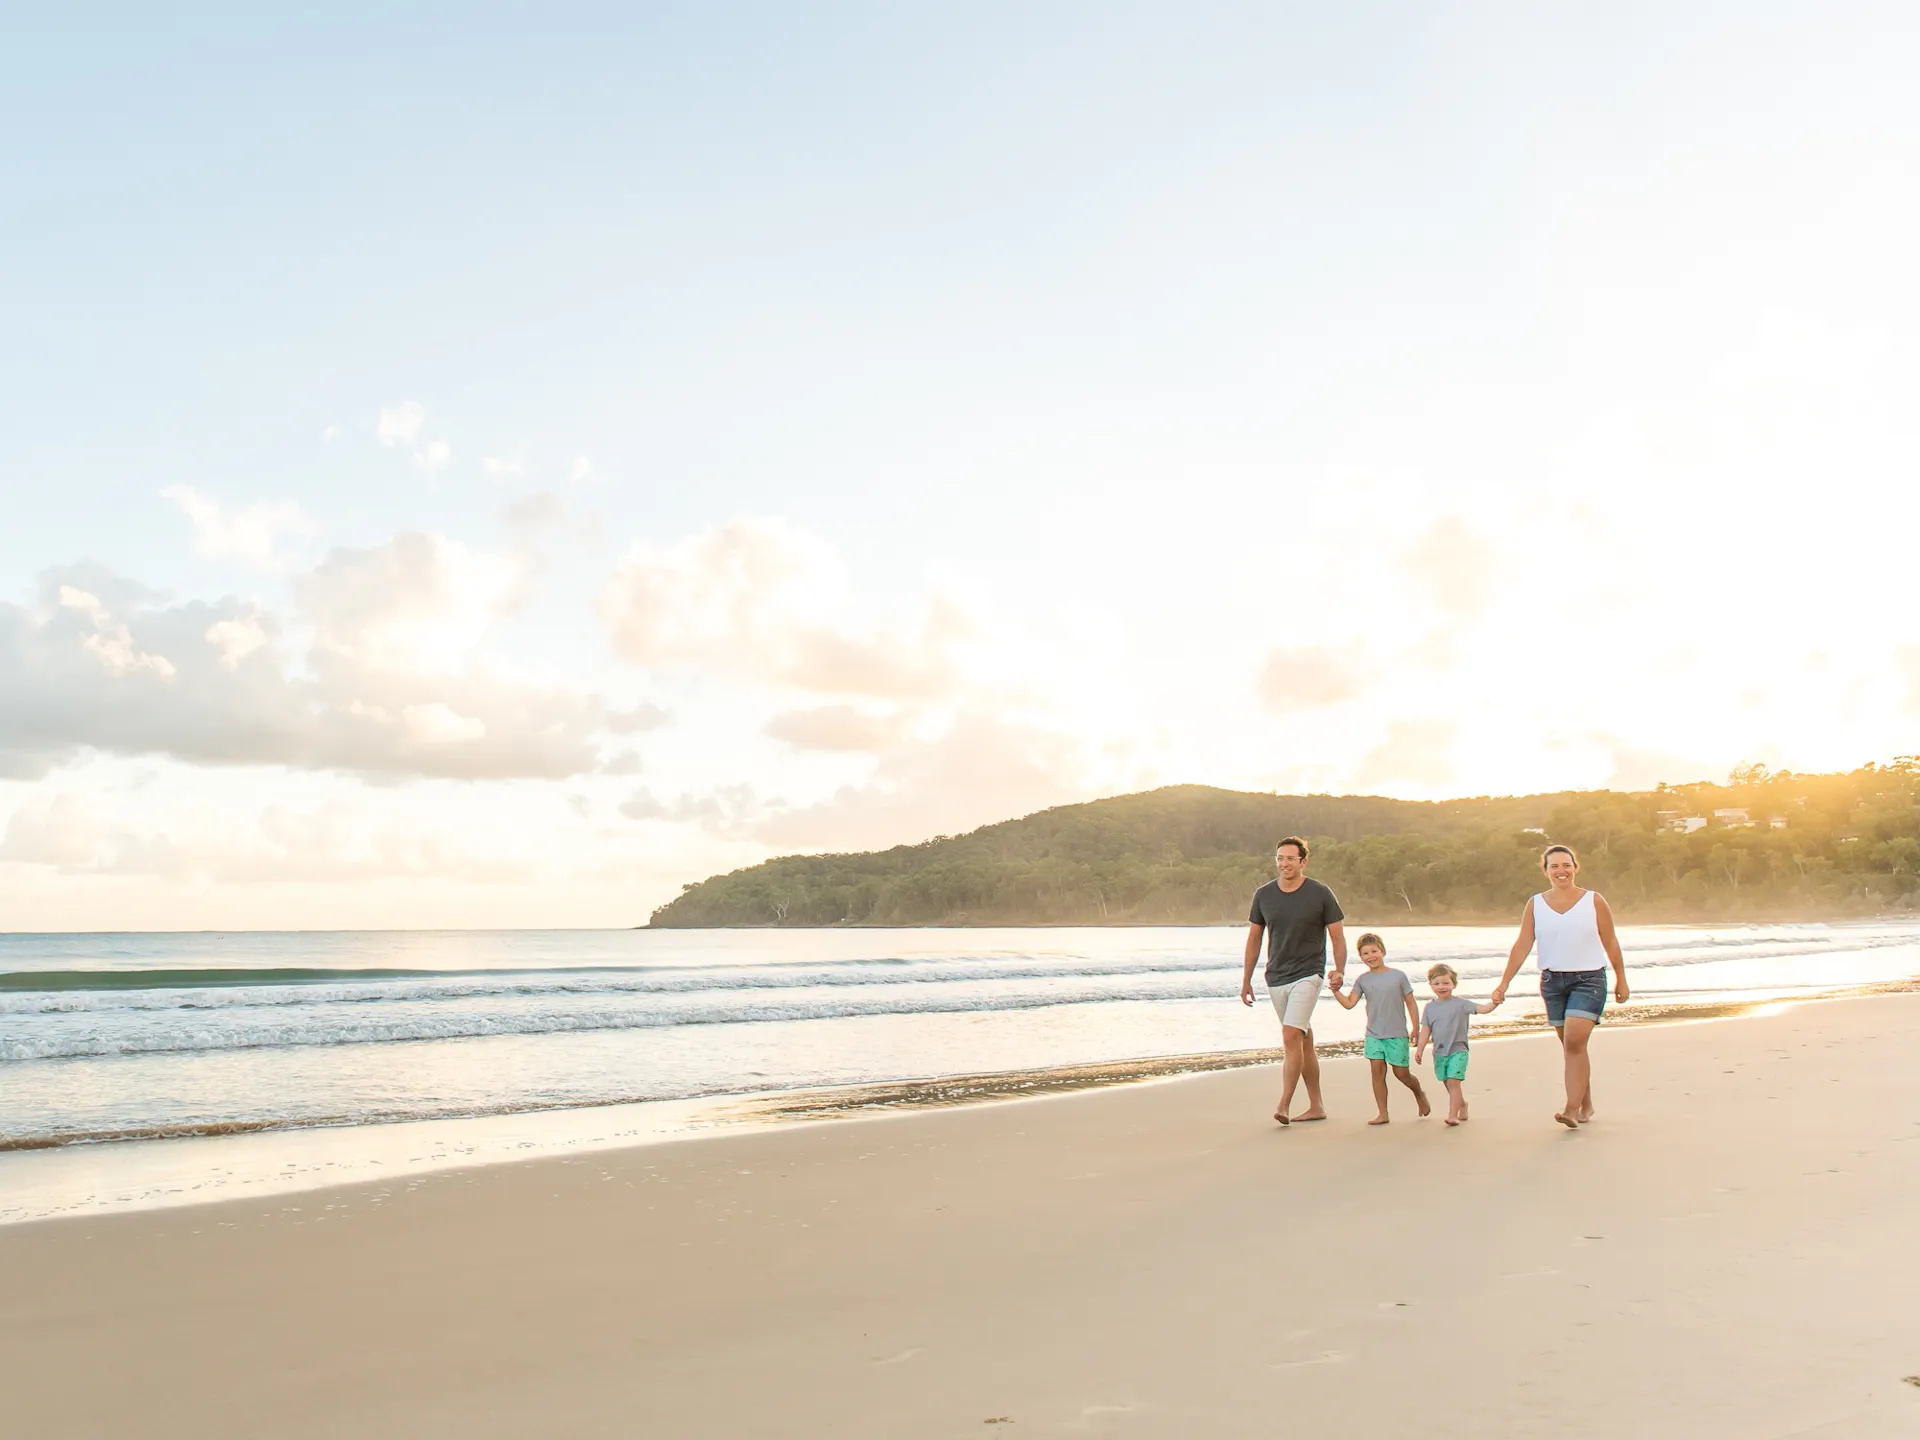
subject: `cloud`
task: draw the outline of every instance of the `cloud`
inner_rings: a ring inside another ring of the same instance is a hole
[[[1453,753],[1461,729],[1455,721],[1445,719],[1413,719],[1390,721],[1385,738],[1363,758],[1352,780],[1355,792],[1365,792],[1395,782],[1410,782],[1417,786],[1438,787],[1452,781],[1456,772]]]
[[[609,710],[605,716],[605,725],[608,731],[615,734],[633,734],[654,730],[665,726],[671,719],[671,712],[650,701],[644,701],[625,710]]]
[[[778,712],[765,724],[763,733],[801,750],[832,752],[882,752],[896,744],[905,734],[911,718],[903,712],[875,712],[846,704]]]
[[[824,542],[779,520],[740,518],[665,548],[638,546],[629,553],[600,597],[599,609],[620,657],[635,665],[719,673],[793,690],[881,699],[925,699],[954,693],[961,679],[952,650],[971,633],[966,615],[950,601],[931,596],[906,626],[858,627],[845,621],[846,584],[838,559]]]
[[[84,797],[62,794],[49,797],[40,797],[13,813],[0,843],[0,862],[37,864],[76,869],[90,864],[97,855],[105,829],[96,807]]]
[[[575,484],[581,484],[593,477],[596,468],[587,456],[577,456],[571,463],[569,474],[570,481]]]
[[[1426,590],[1429,601],[1442,612],[1462,621],[1482,613],[1493,597],[1498,551],[1458,515],[1440,516],[1400,557],[1400,570]]]
[[[506,504],[500,518],[507,529],[523,539],[530,539],[557,526],[567,517],[567,501],[555,491],[541,491]]]
[[[416,464],[429,474],[444,469],[452,462],[451,446],[442,438],[422,444],[426,414],[425,408],[417,401],[406,401],[380,410],[376,426],[376,436],[382,446],[411,449]]]
[[[523,477],[526,473],[524,464],[517,460],[492,456],[483,456],[481,463],[484,472],[494,478],[506,479]]]
[[[195,547],[198,554],[211,559],[234,558],[267,571],[280,568],[282,561],[281,546],[283,539],[313,537],[319,529],[298,504],[291,501],[255,505],[233,513],[224,511],[220,505],[187,486],[171,486],[161,491],[162,496],[177,505],[193,524],[196,535]]]
[[[1268,656],[1257,683],[1260,696],[1267,709],[1281,714],[1335,706],[1362,693],[1363,683],[1359,666],[1342,654],[1326,647],[1311,646],[1274,649]]]
[[[846,786],[819,804],[772,815],[753,828],[758,839],[780,848],[869,849],[916,841],[940,834],[960,833],[988,823],[1087,798],[1106,789],[1079,741],[1061,733],[982,714],[961,716],[945,733],[931,739],[907,743],[883,755],[866,782]]]
[[[748,838],[772,816],[784,811],[783,801],[763,802],[750,784],[722,786],[704,795],[683,794],[668,802],[642,786],[619,807],[621,814],[633,820],[696,825],[717,836],[735,839]]]
[[[561,777],[596,769],[609,714],[600,698],[565,685],[523,679],[487,662],[480,649],[491,627],[519,598],[523,574],[517,563],[428,534],[404,534],[368,550],[338,549],[296,583],[295,630],[310,637],[301,654],[289,655],[287,624],[257,604],[235,598],[167,604],[147,589],[92,565],[49,571],[33,606],[0,604],[0,775],[35,776],[87,749],[126,755],[161,755],[201,764],[273,764],[390,777],[420,775],[456,778]]]
[[[407,401],[380,410],[376,430],[378,441],[385,446],[413,446],[418,442],[426,417],[425,408],[417,402]]]
[[[495,884],[522,882],[532,877],[534,867],[516,857],[484,854],[471,848],[470,832],[437,828],[430,818],[373,814],[343,798],[305,806],[271,805],[255,815],[218,814],[178,818],[163,827],[106,814],[92,796],[64,792],[33,800],[12,814],[0,843],[0,863],[39,865],[69,873],[156,877],[173,882],[222,883],[329,883],[436,878]]]
[[[323,430],[321,436],[323,444],[331,442],[338,437],[341,432],[341,428],[337,423],[327,425]]]

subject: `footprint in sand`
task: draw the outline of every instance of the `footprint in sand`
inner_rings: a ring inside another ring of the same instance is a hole
[[[892,1365],[902,1363],[909,1360],[923,1352],[923,1347],[914,1347],[888,1357],[880,1358],[875,1358],[870,1362],[876,1365]]]
[[[1317,1365],[1344,1363],[1352,1358],[1348,1353],[1336,1350],[1321,1351],[1311,1358],[1282,1362],[1276,1362],[1268,1367],[1276,1370],[1298,1368]]]

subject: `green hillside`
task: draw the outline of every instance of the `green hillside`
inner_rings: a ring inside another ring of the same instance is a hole
[[[1538,881],[1543,834],[1579,848],[1586,882],[1605,891],[1624,917],[1639,921],[1850,916],[1920,910],[1920,761],[1909,757],[1843,774],[1803,776],[1746,767],[1723,784],[1685,785],[1641,793],[1583,792],[1423,803],[1362,796],[1276,796],[1185,785],[1053,809],[959,835],[873,853],[784,857],[695,884],[651,916],[660,927],[1237,922],[1244,920],[1249,894],[1271,874],[1271,851],[1282,834],[1303,833],[1314,843],[1310,873],[1336,887],[1351,918],[1359,922],[1509,920]],[[1710,824],[1688,835],[1665,828],[1692,815]],[[1752,826],[1713,813],[1745,808]]]

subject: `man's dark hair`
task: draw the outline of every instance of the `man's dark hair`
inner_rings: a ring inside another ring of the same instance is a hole
[[[1297,836],[1289,835],[1280,840],[1276,846],[1276,855],[1280,849],[1290,845],[1298,848],[1300,859],[1304,862],[1309,856],[1309,847],[1305,840]]]

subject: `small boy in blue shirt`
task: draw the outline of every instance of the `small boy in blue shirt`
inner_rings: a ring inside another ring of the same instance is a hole
[[[1443,963],[1432,966],[1427,975],[1434,999],[1425,1007],[1420,1024],[1416,1060],[1421,1060],[1429,1043],[1434,1047],[1436,1074],[1448,1090],[1450,1109],[1445,1123],[1452,1127],[1468,1120],[1468,1109],[1462,1089],[1468,1061],[1468,1032],[1472,1015],[1492,1013],[1499,1001],[1475,1002],[1453,993],[1459,979],[1455,969]]]
[[[1396,1079],[1413,1091],[1421,1118],[1429,1115],[1431,1107],[1420,1084],[1409,1070],[1409,1035],[1419,1020],[1411,983],[1403,973],[1385,965],[1386,948],[1381,937],[1371,932],[1358,938],[1357,951],[1366,968],[1356,979],[1352,992],[1344,992],[1336,981],[1332,987],[1335,999],[1349,1011],[1364,997],[1367,1017],[1364,1053],[1370,1065],[1373,1092],[1378,1114],[1369,1125],[1389,1124],[1387,1074],[1390,1067]]]

